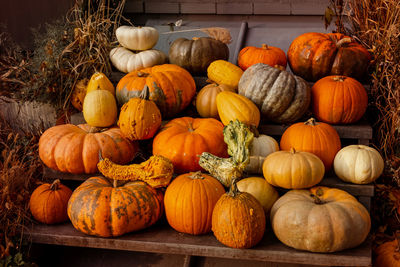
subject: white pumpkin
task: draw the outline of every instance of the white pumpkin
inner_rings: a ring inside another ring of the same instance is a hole
[[[148,50],[135,53],[123,47],[115,47],[110,52],[110,58],[112,63],[119,71],[127,73],[133,71],[138,70],[156,65],[160,65],[166,63],[167,56],[161,51],[157,50]]]
[[[334,159],[334,170],[337,176],[344,181],[353,183],[358,184],[366,184],[370,183],[374,181],[382,174],[384,167],[384,161],[382,157],[378,151],[374,148],[363,145],[351,145],[343,148],[337,153]]]
[[[150,49],[154,47],[157,42],[159,37],[159,33],[155,28],[151,27],[140,27],[128,26],[124,25],[117,28],[116,31],[116,36],[118,41],[122,46],[131,50],[141,51]]]
[[[279,146],[277,141],[273,138],[267,135],[262,134],[257,137],[254,137],[252,144],[250,148],[250,157],[249,162],[245,169],[246,172],[250,173],[254,173],[263,174],[262,167],[265,157],[274,152],[279,151]]]

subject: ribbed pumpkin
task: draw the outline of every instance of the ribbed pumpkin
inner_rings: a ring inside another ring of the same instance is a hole
[[[341,149],[336,155],[334,159],[334,170],[337,176],[344,181],[353,183],[358,184],[365,184],[370,183],[376,180],[382,173],[384,169],[384,161],[382,157],[378,151],[374,148],[363,145],[350,145]]]
[[[236,90],[238,86],[239,81],[243,73],[242,69],[241,69],[237,66],[225,60],[216,60],[211,63],[207,69],[207,75],[209,79],[219,84],[223,84],[227,85]]]
[[[99,160],[99,150],[103,157],[111,159],[114,163],[125,164],[131,161],[134,157],[138,149],[137,142],[132,142],[122,137],[120,129],[116,127],[105,129],[100,129],[84,124],[78,125],[64,124],[48,128],[41,136],[39,142],[39,155],[44,164],[50,168],[59,171],[77,174],[88,173],[93,173],[97,172],[97,164]]]
[[[132,98],[126,103],[122,106],[119,117],[118,124],[121,130],[122,135],[130,140],[143,140],[148,139],[153,137],[161,125],[162,120],[160,111],[157,106],[154,102],[149,100],[149,90],[147,86],[141,93],[140,97],[136,97]]]
[[[400,267],[400,257],[399,242],[397,239],[393,239],[395,240],[385,242],[377,247],[375,250],[376,258],[375,256],[374,266],[379,267]]]
[[[51,184],[46,183],[41,185],[34,190],[30,198],[29,207],[32,214],[35,219],[40,222],[47,224],[52,224],[64,222],[68,220],[67,207],[68,201],[72,193],[71,189],[64,185],[59,182],[61,181],[57,179]]]
[[[305,250],[315,252],[333,252],[355,247],[361,244],[367,237],[369,233],[371,225],[371,221],[367,209],[350,194],[342,190],[333,188],[321,187],[314,187],[308,190],[291,190],[277,200],[271,210],[271,225],[275,234],[280,241],[290,247],[301,250]]]
[[[211,220],[214,207],[219,198],[225,193],[224,187],[216,179],[209,175],[200,172],[182,174],[175,178],[167,188],[165,193],[164,202],[166,217],[169,225],[177,231],[194,235],[198,235],[207,233],[211,231]]]
[[[196,86],[193,77],[184,69],[176,65],[170,64],[165,64],[163,65],[159,65],[149,68],[142,69],[139,71],[134,71],[124,76],[119,82],[116,89],[116,95],[119,105],[122,105],[128,101],[131,97],[138,97],[146,85],[150,88],[150,95],[149,99],[155,102],[160,110],[163,118],[171,117],[185,108],[189,105],[196,92]]]
[[[325,168],[323,162],[314,154],[307,152],[297,151],[293,148],[289,151],[278,151],[271,154],[265,158],[263,165],[263,174],[267,182],[274,186],[281,187],[287,189],[300,189],[312,187],[321,181],[325,172]]]
[[[258,63],[263,63],[269,65],[273,67],[280,66],[286,69],[287,61],[285,52],[281,49],[277,47],[269,46],[263,43],[261,48],[252,46],[245,47],[239,52],[238,59],[238,64],[241,69],[245,70],[252,65]]]
[[[312,111],[318,120],[332,124],[348,124],[356,122],[363,116],[367,108],[368,100],[367,92],[361,83],[352,78],[343,76],[327,76],[317,81],[312,88]]]
[[[208,67],[213,61],[218,60],[228,60],[229,56],[229,51],[228,46],[224,43],[218,40],[208,37],[195,37],[190,40],[185,38],[179,38],[174,41],[171,45],[169,51],[169,60],[171,64],[175,64],[184,68],[193,74],[202,74],[206,73]]]
[[[222,123],[215,119],[211,118],[202,118],[183,117],[179,118],[176,118],[170,121],[160,129],[160,132],[154,137],[153,144],[153,155],[161,155],[171,160],[174,166],[175,173],[183,173],[197,171],[202,169],[198,163],[200,155],[204,152],[208,152],[219,157],[227,157],[227,147],[224,141],[223,130],[224,127]]]
[[[86,92],[88,93],[95,90],[106,90],[110,92],[114,97],[115,95],[115,88],[114,86],[105,74],[100,72],[95,72],[91,77],[87,85],[87,88]]]
[[[161,216],[163,211],[162,202],[162,193],[151,187],[144,182],[140,181],[133,181],[114,186],[112,182],[106,178],[102,177],[91,177],[74,190],[68,204],[68,215],[74,227],[78,230],[86,234],[104,237],[117,236],[146,228],[154,224]]]
[[[212,83],[205,86],[199,91],[196,97],[196,107],[197,111],[201,117],[208,118],[212,118],[219,119],[218,111],[216,102],[216,98],[217,94],[223,91],[230,91],[234,92],[235,90],[228,86],[221,84]]]
[[[90,126],[97,127],[108,127],[114,125],[116,121],[118,114],[117,104],[114,96],[109,91],[105,90],[94,90],[87,93],[84,99],[82,112],[85,120]]]
[[[308,108],[311,100],[311,90],[307,83],[301,78],[283,70],[278,69],[262,63],[258,63],[251,66],[245,71],[240,80],[238,87],[238,93],[253,101],[260,110],[263,119],[278,123],[284,123],[293,122],[301,118]]]
[[[277,190],[267,182],[264,178],[260,177],[249,177],[241,180],[237,182],[237,187],[240,192],[245,192],[249,193],[253,196],[259,201],[263,208],[265,213],[266,218],[268,218],[270,210],[275,202],[279,197]]]
[[[148,27],[137,26],[139,27],[131,26],[124,25],[117,28],[115,33],[118,41],[122,46],[131,50],[138,51],[146,50],[150,49],[155,46],[158,40],[159,36],[158,30],[152,27]]]
[[[227,91],[223,91],[216,96],[216,101],[218,113],[221,120],[224,125],[228,125],[230,121],[235,121],[236,119],[248,125],[252,125],[258,127],[260,120],[260,112],[258,108],[252,101],[245,97],[234,92]]]
[[[331,168],[336,154],[341,148],[341,143],[340,138],[336,130],[328,124],[321,122],[317,122],[312,118],[308,120],[309,121],[296,123],[287,128],[281,137],[280,146],[281,150],[289,150],[293,148],[298,151],[303,151],[312,153],[318,156],[323,162],[327,173]]]
[[[290,67],[295,74],[300,76],[308,81],[316,81],[328,75],[342,75],[356,78],[358,80],[362,80],[366,72],[371,59],[370,53],[361,45],[353,40],[349,37],[339,33],[319,33],[312,32],[305,33],[295,38],[288,49],[287,56]]]
[[[264,210],[259,201],[252,195],[246,192],[240,192],[237,188],[236,183],[234,180],[229,192],[222,195],[216,204],[212,216],[212,231],[217,240],[228,247],[237,248],[251,248],[261,241],[265,232],[266,222]]]
[[[84,99],[86,95],[87,85],[89,80],[86,78],[85,78],[78,81],[75,86],[70,99],[71,103],[77,110],[82,111]]]

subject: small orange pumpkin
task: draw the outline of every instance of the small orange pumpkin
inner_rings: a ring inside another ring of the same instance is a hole
[[[225,190],[221,183],[211,176],[200,172],[191,172],[180,175],[174,179],[170,185],[167,188],[165,193],[164,202],[166,217],[169,225],[177,231],[194,235],[204,234],[211,231],[211,220],[214,207],[219,198],[225,193]]]
[[[278,66],[283,67],[281,68],[286,69],[287,61],[285,52],[281,49],[277,47],[269,46],[263,43],[261,48],[252,46],[244,47],[240,52],[238,56],[238,64],[241,69],[245,70],[252,65],[258,63],[263,63],[269,65],[273,67]]]
[[[196,99],[196,108],[200,116],[204,118],[212,118],[219,119],[218,111],[216,101],[216,97],[220,92],[225,91],[229,91],[234,92],[235,90],[228,86],[223,84],[212,83],[205,86],[198,92]]]
[[[374,266],[379,267],[400,267],[400,251],[399,240],[395,239],[391,241],[388,241],[382,244],[375,249],[376,258],[375,259]]]
[[[309,121],[296,123],[286,129],[281,138],[280,145],[281,150],[289,150],[293,148],[298,151],[303,151],[312,153],[318,156],[324,164],[326,172],[330,170],[337,152],[341,149],[341,143],[340,138],[336,130],[328,124],[321,122],[316,122],[314,118],[307,120]]]
[[[361,83],[352,78],[344,76],[327,76],[317,81],[312,88],[312,111],[318,120],[332,124],[348,124],[356,122],[363,116],[367,108],[368,100],[367,92]]]
[[[59,178],[51,184],[46,183],[41,185],[34,190],[30,198],[29,207],[32,214],[35,219],[40,222],[47,224],[52,224],[64,222],[68,220],[67,209],[68,202],[72,193],[71,189],[64,185],[60,183]]]
[[[162,120],[160,111],[157,106],[154,102],[149,100],[149,90],[146,85],[145,88],[142,92],[140,96],[132,98],[126,103],[122,106],[119,117],[118,124],[119,127],[123,136],[130,140],[143,140],[148,139],[153,137],[161,125]]]

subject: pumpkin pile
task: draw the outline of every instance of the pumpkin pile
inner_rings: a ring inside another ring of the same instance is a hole
[[[119,80],[116,87],[103,75],[97,74],[88,81],[78,84],[85,96],[81,102],[86,125],[58,125],[45,131],[39,140],[39,154],[44,164],[54,170],[76,174],[97,174],[85,181],[71,193],[62,189],[63,198],[57,209],[63,213],[59,217],[38,213],[37,193],[32,194],[31,207],[33,216],[43,223],[58,223],[70,219],[74,227],[86,234],[105,237],[116,236],[150,227],[164,215],[169,225],[177,231],[192,235],[212,233],[219,242],[232,248],[251,248],[262,240],[270,219],[272,230],[281,242],[293,248],[315,252],[333,252],[358,246],[367,238],[371,225],[369,213],[355,198],[342,190],[318,186],[328,171],[333,170],[342,181],[360,184],[371,183],[380,176],[383,170],[383,160],[378,151],[370,147],[358,145],[342,146],[339,134],[331,124],[349,124],[359,121],[366,110],[368,97],[365,89],[357,79],[362,78],[371,57],[365,49],[350,38],[339,34],[304,33],[293,41],[286,56],[280,48],[264,45],[260,48],[247,46],[239,53],[238,66],[228,61],[229,50],[226,44],[209,37],[175,40],[169,49],[170,64],[165,64],[165,55],[150,49],[158,42],[158,32],[154,28],[122,26],[115,32],[121,47],[114,48],[109,55],[117,70],[128,73]],[[259,125],[266,122],[286,124],[286,129],[279,140],[258,132]],[[210,82],[196,94],[197,88],[192,74],[207,74]],[[50,193],[49,199],[63,187],[57,182],[37,191]],[[132,162],[143,147],[152,155],[136,163]],[[198,112],[195,116],[186,115],[184,110],[192,104]],[[358,56],[351,64],[345,57]],[[287,61],[293,73],[286,71]],[[311,88],[307,81],[317,81]],[[285,192],[281,197],[278,192]]]

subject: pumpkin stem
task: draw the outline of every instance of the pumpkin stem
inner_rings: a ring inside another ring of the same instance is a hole
[[[118,186],[118,180],[113,179],[113,188],[117,188]]]
[[[256,126],[254,125],[250,125],[249,127],[250,131],[254,134],[254,137],[259,137],[259,135],[260,135],[258,130]]]
[[[238,188],[237,186],[237,182],[238,178],[236,176],[234,179],[233,177],[231,184],[230,189],[228,193],[229,196],[231,197],[235,197],[241,193]]]
[[[308,125],[314,126],[318,125],[318,124],[314,118],[311,118],[304,123],[306,125]]]
[[[189,177],[189,178],[194,179],[204,179],[204,178],[201,171],[199,171],[192,173]]]
[[[347,78],[344,76],[334,76],[333,79],[334,81],[339,82],[345,82],[343,81]]]
[[[262,49],[266,49],[265,50],[269,49],[268,45],[266,44],[262,44]]]
[[[107,128],[97,127],[91,126],[88,132],[91,133],[97,133],[107,130],[105,129],[109,129]]]
[[[145,100],[149,100],[150,95],[149,86],[148,88],[147,83],[142,90],[139,96],[141,99]]]
[[[340,40],[336,43],[337,48],[339,48],[346,44],[353,42],[351,41],[353,40],[349,37],[345,37],[347,38],[344,38]]]
[[[150,75],[148,73],[140,72],[141,71],[137,72],[137,76],[140,77],[146,77]]]
[[[193,132],[194,131],[193,127],[192,122],[188,122],[188,130],[189,132]]]
[[[314,199],[314,203],[320,205],[320,204],[324,204],[324,201],[320,199],[317,195],[311,194],[309,195]]]
[[[54,180],[50,187],[50,190],[55,191],[57,191],[59,187],[60,183],[60,181],[61,180],[58,179]]]
[[[296,152],[295,148],[293,147],[291,147],[290,152],[291,154],[295,154]]]

